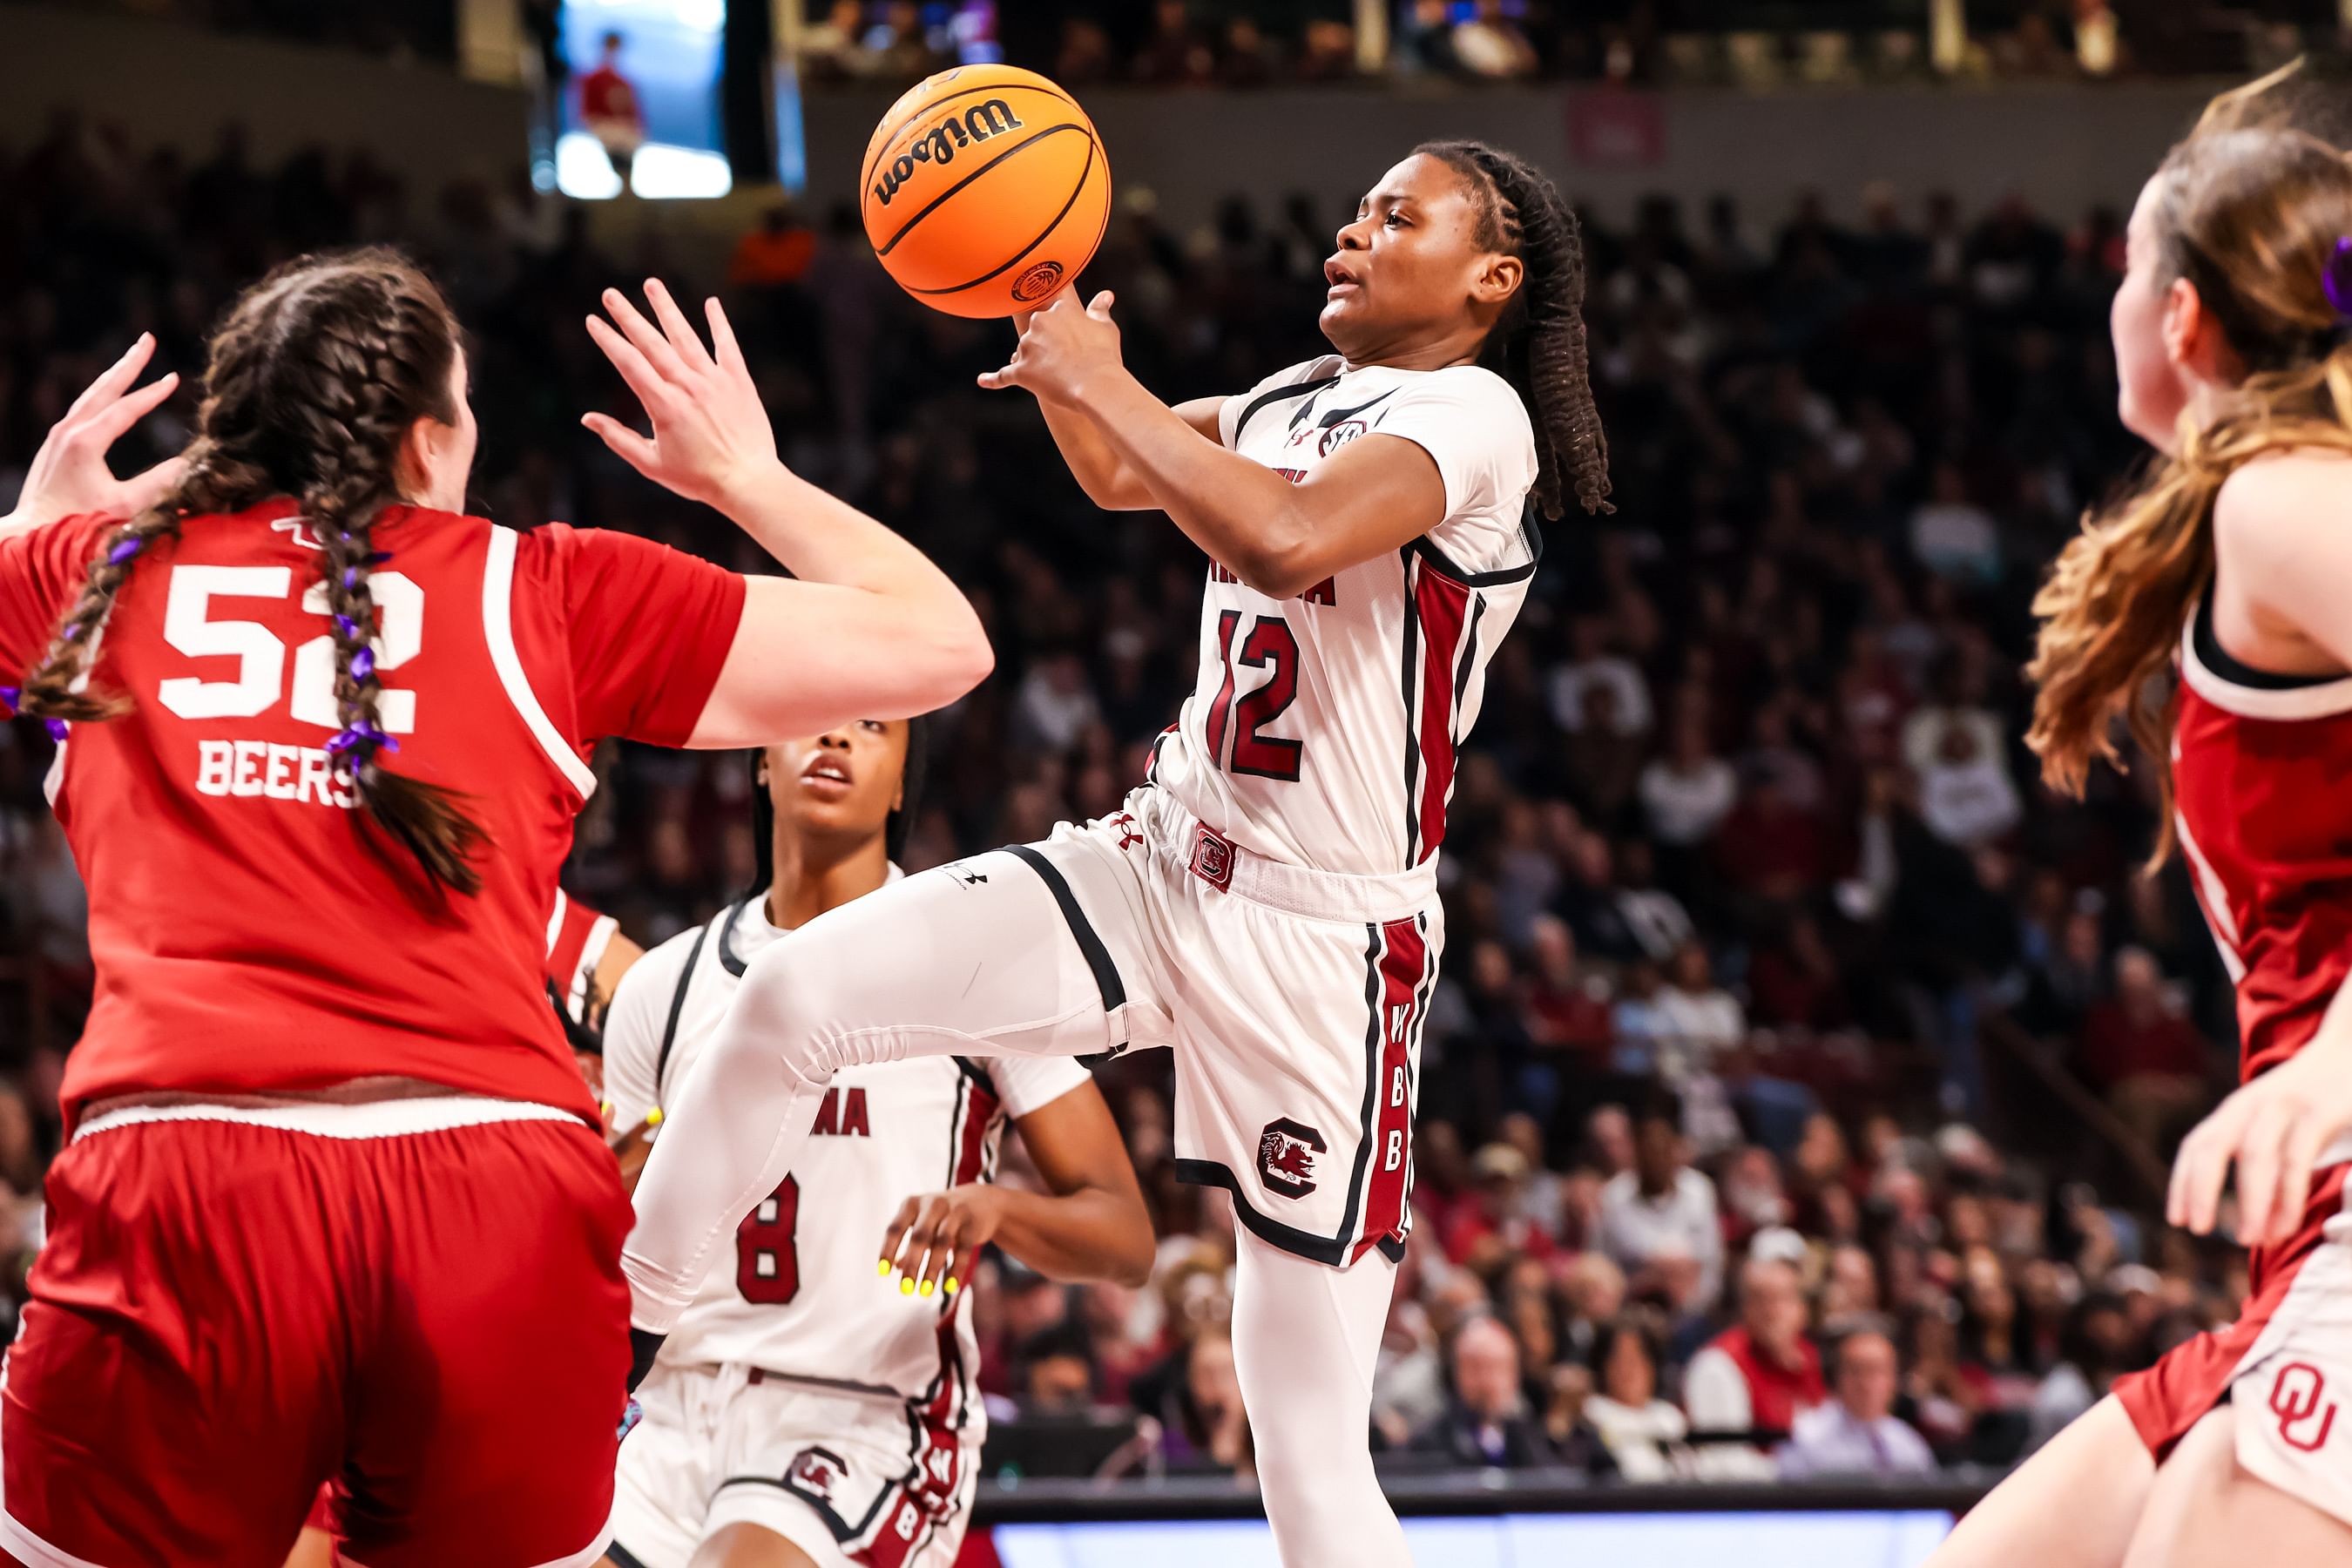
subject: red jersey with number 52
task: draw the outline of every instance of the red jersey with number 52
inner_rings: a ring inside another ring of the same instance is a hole
[[[2294,1055],[2312,1037],[2336,991],[2352,971],[2352,678],[2314,679],[2271,676],[2241,665],[2220,648],[2202,603],[2183,632],[2179,706],[2174,744],[2176,826],[2193,884],[2235,987],[2244,1080]]]
[[[438,895],[334,779],[324,747],[339,728],[320,552],[287,500],[229,516],[194,518],[137,560],[105,626],[92,686],[131,700],[123,717],[75,726],[48,778],[49,795],[88,888],[96,1002],[63,1083],[68,1123],[95,1100],[141,1092],[246,1093],[309,1089],[386,1074],[596,1115],[544,993],[550,917],[574,816],[595,784],[586,753],[606,735],[680,745],[701,713],[740,619],[744,587],[737,575],[640,539],[554,524],[520,533],[480,519],[397,506],[383,514],[371,537],[389,557],[373,574],[382,726],[400,742],[390,769],[456,791],[488,835],[478,896]],[[0,670],[17,679],[39,659],[112,524],[72,518],[0,541]]]

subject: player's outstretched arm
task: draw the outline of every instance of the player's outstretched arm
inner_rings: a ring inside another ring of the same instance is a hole
[[[70,515],[92,513],[130,518],[142,511],[168,491],[185,464],[175,456],[128,480],[117,479],[106,461],[107,449],[170,396],[180,382],[175,372],[133,390],[156,345],[152,334],[142,333],[123,356],[85,389],[45,438],[30,464],[14,511],[0,517],[0,537]]]
[[[723,512],[794,574],[794,579],[751,578],[736,636],[688,744],[707,748],[741,747],[816,732],[853,718],[899,718],[944,707],[971,689],[993,667],[986,634],[968,600],[931,562],[882,524],[786,469],[776,456],[772,433],[732,331],[715,299],[706,305],[712,342],[709,350],[658,280],[646,286],[658,327],[615,289],[603,297],[612,320],[590,317],[588,331],[646,407],[654,433],[644,437],[604,414],[587,414],[583,423],[648,479]]]
[[[1049,430],[1077,483],[1096,505],[1107,510],[1156,510],[1160,504],[1139,475],[1128,467],[1083,408],[1040,399],[1040,406]],[[1219,445],[1219,418],[1224,398],[1209,396],[1173,405],[1172,412],[1201,437]],[[1017,331],[1025,335],[1035,312],[1015,317]],[[1095,306],[1107,311],[1114,297],[1108,290],[1097,296]],[[1074,289],[1066,286],[1060,296],[1075,299]]]
[[[990,389],[1025,387],[1051,410],[1084,418],[1118,459],[1129,485],[1138,484],[1195,542],[1247,584],[1277,598],[1297,595],[1335,573],[1396,550],[1437,527],[1445,518],[1446,489],[1434,460],[1418,443],[1380,435],[1355,441],[1297,483],[1211,439],[1142,387],[1122,363],[1107,294],[1083,309],[1070,294],[1033,316],[1010,364],[979,378]]]
[[[1087,1081],[1017,1120],[1019,1134],[1051,1191],[1042,1194],[980,1182],[907,1199],[883,1239],[881,1264],[903,1271],[901,1289],[926,1296],[943,1287],[951,1295],[971,1277],[980,1247],[992,1242],[1040,1274],[1059,1281],[1112,1280],[1135,1287],[1150,1279],[1156,1250],[1150,1218],[1120,1133],[1097,1087]]]

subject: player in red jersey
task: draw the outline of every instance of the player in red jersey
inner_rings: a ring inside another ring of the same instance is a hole
[[[2352,163],[2325,141],[2263,122],[2260,85],[2218,100],[2195,135],[2173,150],[2141,195],[2128,229],[2128,269],[2112,308],[2123,420],[2162,455],[2137,491],[2091,517],[2042,592],[2033,745],[2053,784],[2078,792],[2094,756],[2115,760],[2114,720],[2126,719],[2147,757],[2166,761],[2167,845],[2181,853],[2236,987],[2245,1086],[2183,1147],[2170,1217],[2212,1229],[2224,1170],[2234,1161],[2252,1288],[2238,1322],[2189,1341],[2116,1388],[1969,1513],[1933,1562],[1943,1568],[2032,1563],[2146,1568],[2243,1562],[2248,1551],[2296,1566],[2352,1563],[2352,1418],[2338,1420],[2352,1387],[2352,798],[2343,787],[2352,770]]]
[[[603,1550],[628,1341],[619,1253],[629,1211],[541,975],[557,879],[598,737],[729,748],[951,701],[987,671],[985,634],[955,587],[904,541],[782,469],[744,362],[714,301],[708,351],[664,289],[647,285],[658,327],[614,291],[590,331],[652,416],[650,438],[597,414],[588,426],[649,478],[726,513],[800,578],[744,578],[635,538],[549,524],[522,533],[460,514],[476,437],[457,326],[432,284],[395,254],[370,251],[293,262],[246,293],[218,331],[185,464],[129,520],[58,514],[110,487],[91,432],[0,538],[0,670],[25,672],[13,700],[62,736],[49,792],[89,888],[97,997],[61,1091],[70,1141],[47,1176],[49,1230],[0,1396],[0,1549],[26,1563],[281,1563],[322,1479],[341,1485],[348,1552],[369,1565],[586,1563]],[[121,399],[144,354],[136,350],[97,397]]]
[[[622,977],[646,950],[618,931],[616,921],[572,898],[558,888],[555,912],[550,923],[545,973],[560,1005],[572,1021],[593,1030],[598,1026]]]

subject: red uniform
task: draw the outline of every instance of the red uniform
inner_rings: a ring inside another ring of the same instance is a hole
[[[276,1563],[331,1473],[350,1491],[349,1549],[367,1563],[591,1562],[600,1549],[626,1348],[619,1249],[629,1215],[543,982],[558,868],[593,777],[583,758],[604,735],[679,744],[707,701],[741,611],[739,577],[640,540],[551,525],[523,533],[450,514],[394,507],[373,530],[382,726],[401,742],[390,768],[457,791],[488,836],[478,897],[438,897],[333,780],[323,747],[338,728],[318,551],[286,501],[187,523],[140,558],[112,608],[91,682],[133,702],[121,719],[73,727],[48,790],[89,889],[97,999],[62,1089],[70,1142],[48,1176],[51,1228],[0,1398],[0,1547],[30,1563]],[[25,672],[39,658],[109,525],[72,519],[0,542],[0,671]],[[431,1086],[415,1098],[288,1106],[281,1097],[388,1077]]]
[[[618,927],[615,920],[572,899],[559,887],[554,913],[549,924],[545,975],[574,1022],[584,1022],[594,974]]]
[[[2180,851],[2235,989],[2244,1081],[2286,1059],[2309,1041],[2352,965],[2352,678],[2282,678],[2250,669],[2221,650],[2201,605],[2184,635],[2173,769]],[[2352,1139],[2326,1150],[2301,1227],[2288,1243],[2252,1250],[2250,1299],[2235,1324],[2185,1342],[2147,1371],[2118,1381],[2116,1393],[2159,1460],[2196,1421],[2228,1396],[2236,1404],[2239,1459],[2253,1473],[2352,1521],[2352,1421],[2336,1431],[2336,1397],[2352,1394],[2352,1214],[2346,1213]]]

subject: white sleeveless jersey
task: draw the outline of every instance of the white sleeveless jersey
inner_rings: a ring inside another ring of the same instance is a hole
[[[740,1364],[827,1388],[942,1405],[975,1436],[981,1417],[968,1294],[906,1297],[876,1269],[886,1231],[906,1198],[992,1176],[1004,1127],[1088,1081],[1088,1072],[1070,1058],[927,1058],[846,1068],[835,1077],[794,1172],[739,1226],[733,1254],[718,1260],[662,1350],[665,1363]],[[761,899],[748,900],[654,949],[627,972],[610,1007],[604,1035],[605,1084],[616,1129],[637,1126],[649,1108],[672,1104],[730,1000],[749,957],[781,935],[766,920]]]
[[[1529,419],[1516,392],[1495,373],[1467,364],[1424,373],[1374,366],[1349,369],[1329,356],[1280,372],[1220,410],[1220,434],[1226,446],[1297,482],[1351,441],[1369,435],[1402,436],[1429,451],[1445,484],[1444,521],[1405,549],[1346,569],[1290,600],[1269,598],[1213,563],[1203,603],[1197,686],[1156,748],[1150,777],[1195,816],[1242,847],[1278,860],[1354,875],[1391,875],[1428,862],[1443,841],[1458,749],[1480,710],[1489,657],[1519,612],[1541,548],[1526,505],[1538,467]]]

